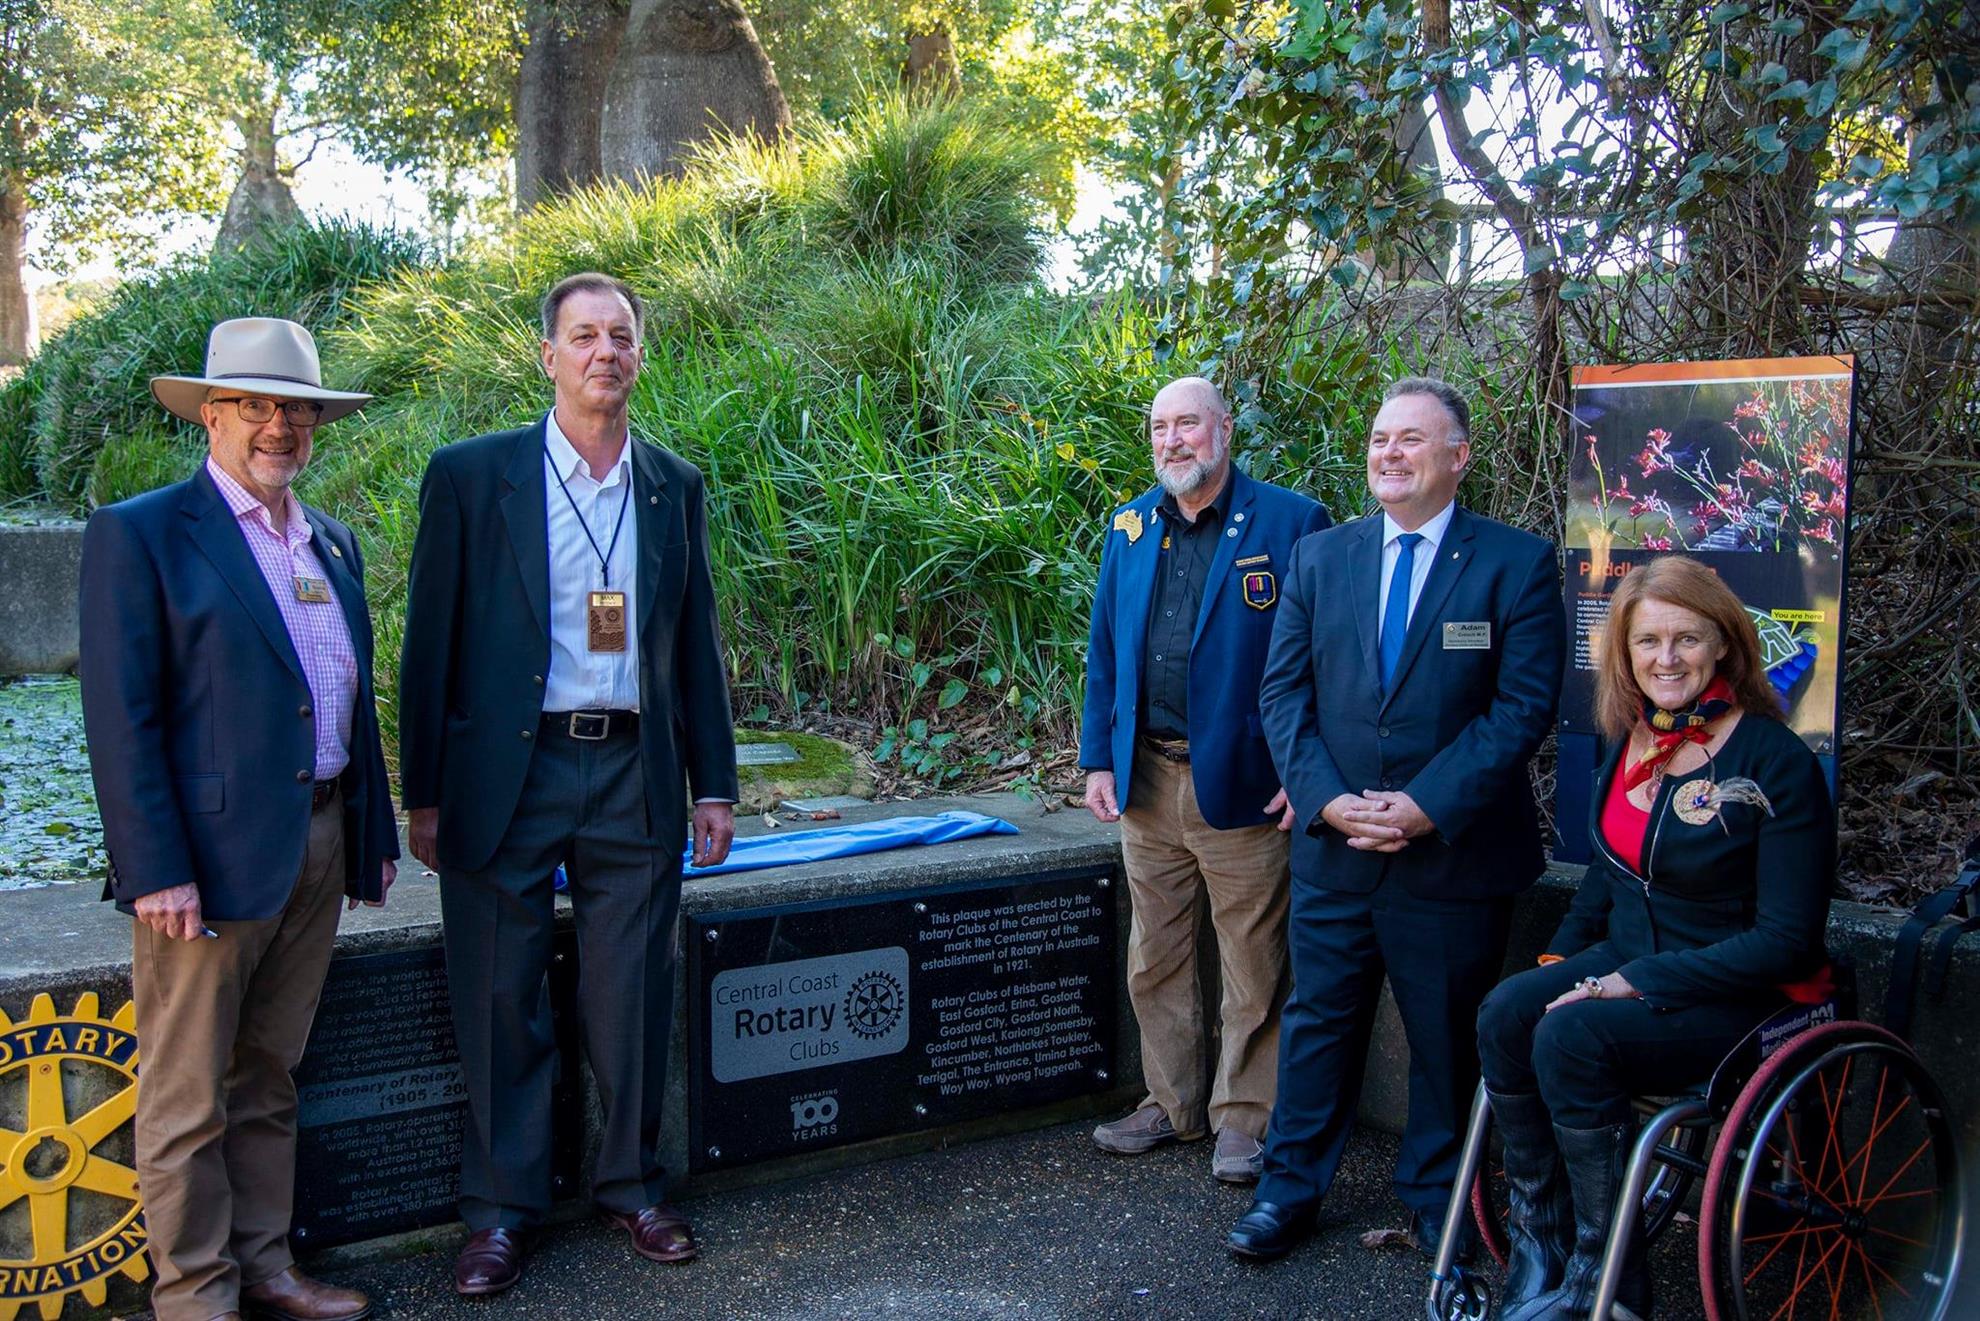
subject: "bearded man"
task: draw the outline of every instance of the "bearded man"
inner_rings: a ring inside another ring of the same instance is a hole
[[[1185,376],[1161,389],[1150,411],[1150,441],[1158,485],[1113,513],[1104,542],[1090,634],[1080,753],[1087,807],[1101,822],[1121,821],[1125,869],[1133,910],[1129,949],[1129,992],[1140,1030],[1146,1097],[1131,1116],[1097,1127],[1092,1138],[1103,1150],[1127,1156],[1216,1133],[1212,1175],[1227,1182],[1255,1182],[1274,1099],[1279,1012],[1285,974],[1290,812],[1263,733],[1257,699],[1284,573],[1297,540],[1330,524],[1323,508],[1303,495],[1251,479],[1230,462],[1233,417],[1220,391],[1207,379]],[[1217,939],[1222,984],[1219,1049],[1210,1061],[1195,941],[1206,898]]]

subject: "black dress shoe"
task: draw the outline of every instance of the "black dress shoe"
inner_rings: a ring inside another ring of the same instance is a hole
[[[1227,1244],[1232,1253],[1241,1258],[1259,1261],[1272,1260],[1284,1255],[1311,1233],[1315,1218],[1312,1210],[1298,1211],[1265,1201],[1254,1201],[1250,1208],[1238,1221],[1228,1235]]]

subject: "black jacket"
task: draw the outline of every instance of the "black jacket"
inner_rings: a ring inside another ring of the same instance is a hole
[[[1831,797],[1818,761],[1799,736],[1779,720],[1746,713],[1711,763],[1690,773],[1666,775],[1651,809],[1642,874],[1633,870],[1610,849],[1600,829],[1601,810],[1617,768],[1620,747],[1604,745],[1591,804],[1590,836],[1596,849],[1576,898],[1549,947],[1549,953],[1570,956],[1606,938],[1618,952],[1622,976],[1656,1009],[1771,995],[1776,987],[1813,973],[1821,965],[1835,858],[1836,820]],[[1756,782],[1773,811],[1745,803],[1724,803],[1714,818],[1698,825],[1685,822],[1676,811],[1676,795],[1700,779],[1723,784],[1737,776]]]
[[[194,881],[207,920],[261,920],[284,909],[302,869],[309,831],[315,746],[311,692],[282,616],[236,520],[202,464],[192,478],[95,511],[84,533],[80,603],[82,700],[92,771],[111,866],[104,894],[126,912],[146,894]],[[356,899],[379,900],[382,861],[398,857],[398,839],[380,742],[372,680],[373,638],[358,544],[347,526],[298,502],[348,629],[356,657],[357,687],[343,791],[345,892]]]
[[[491,859],[517,809],[541,717],[551,649],[544,421],[524,428],[485,435],[435,450],[425,472],[408,591],[400,689],[401,786],[406,810],[440,807],[438,851],[444,866],[475,871]],[[739,796],[730,704],[710,566],[702,474],[686,460],[634,436],[632,495],[638,531],[637,604],[641,748],[651,841],[679,850],[686,838],[688,786],[700,797],[734,800]]]

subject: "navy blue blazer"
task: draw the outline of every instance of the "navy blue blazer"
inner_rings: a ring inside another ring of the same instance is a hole
[[[1281,787],[1265,743],[1258,705],[1259,683],[1290,555],[1300,538],[1330,524],[1324,508],[1304,495],[1251,479],[1234,467],[1225,528],[1209,570],[1191,648],[1188,693],[1192,771],[1200,811],[1211,826],[1222,829],[1254,826],[1272,819],[1262,809]],[[1129,807],[1145,644],[1162,532],[1156,509],[1163,493],[1159,485],[1114,513],[1104,543],[1090,629],[1079,765],[1115,773],[1118,806]]]
[[[551,650],[545,422],[477,437],[436,449],[425,472],[409,582],[400,699],[401,789],[406,810],[439,807],[439,859],[448,867],[476,871],[491,860],[519,806],[543,706]],[[639,729],[651,841],[677,852],[687,838],[689,782],[699,798],[739,799],[729,694],[709,558],[703,475],[686,460],[636,437],[632,440],[632,493],[637,542]]]
[[[1544,867],[1538,815],[1527,765],[1553,725],[1563,673],[1566,636],[1559,570],[1551,542],[1456,508],[1410,621],[1394,682],[1386,695],[1380,682],[1378,608],[1383,520],[1379,513],[1306,538],[1296,547],[1263,679],[1260,702],[1268,743],[1303,829],[1293,835],[1293,876],[1331,890],[1367,894],[1392,873],[1420,898],[1467,899],[1508,895],[1528,886]],[[1356,850],[1320,816],[1325,806],[1341,794],[1371,789],[1406,790],[1437,827],[1393,855]]]
[[[274,916],[284,908],[302,869],[309,831],[315,746],[311,691],[277,605],[232,512],[202,465],[192,478],[95,511],[85,530],[81,570],[80,673],[88,752],[111,866],[103,897],[127,913],[142,895],[194,881],[207,920],[256,920]],[[348,765],[341,778],[345,822],[345,893],[358,899],[379,900],[382,862],[399,854],[372,684],[373,637],[358,545],[348,526],[303,505],[333,593],[342,608],[356,653],[358,684]]]

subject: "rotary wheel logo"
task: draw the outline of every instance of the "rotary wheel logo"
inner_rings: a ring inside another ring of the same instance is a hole
[[[904,998],[899,984],[893,976],[883,971],[876,970],[864,974],[854,981],[845,999],[845,1018],[854,1033],[865,1040],[875,1040],[885,1036],[896,1027],[904,1011]]]
[[[10,1321],[31,1305],[45,1321],[60,1317],[69,1294],[79,1292],[91,1304],[103,1306],[114,1274],[141,1282],[150,1272],[143,1250],[147,1241],[133,1163],[138,1054],[134,1005],[127,1003],[110,1020],[101,1018],[96,994],[80,995],[71,1014],[59,1014],[49,994],[36,995],[26,1018],[18,1023],[0,1010],[0,1321]],[[27,1215],[3,1213],[24,1200]]]

